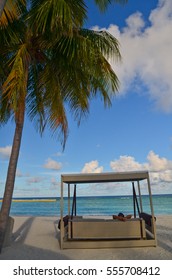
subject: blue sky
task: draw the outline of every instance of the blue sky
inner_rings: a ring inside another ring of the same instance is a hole
[[[171,0],[153,0],[141,1],[129,0],[126,6],[116,5],[110,6],[105,14],[101,13],[92,1],[88,1],[89,17],[85,25],[95,30],[103,29],[109,32],[119,40],[123,60],[121,64],[111,63],[119,78],[121,84],[119,92],[114,99],[111,109],[105,109],[100,99],[93,100],[90,106],[90,113],[87,118],[83,119],[79,128],[69,114],[69,135],[64,153],[58,140],[52,138],[50,132],[46,131],[41,139],[31,123],[26,118],[16,178],[14,196],[58,196],[60,177],[61,173],[100,172],[142,170],[149,170],[151,179],[153,193],[172,193],[172,77],[172,60],[171,56],[172,42],[171,34],[172,26],[171,12],[172,14]],[[11,123],[0,129],[0,198],[3,194],[5,181],[14,130],[14,126]],[[105,193],[102,189],[95,188],[96,195],[109,193],[107,188]],[[90,194],[89,187],[84,194]],[[114,190],[114,194],[120,194],[118,191]]]

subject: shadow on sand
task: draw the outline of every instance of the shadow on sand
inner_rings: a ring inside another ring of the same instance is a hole
[[[158,240],[158,246],[167,251],[170,253],[172,253],[172,236],[171,231],[172,231],[171,227],[165,226],[160,225],[158,228],[157,232]]]
[[[13,233],[12,238],[11,246],[7,247],[3,249],[1,254],[0,255],[0,260],[65,260],[69,259],[69,258],[60,252],[58,247],[56,252],[46,249],[44,249],[29,245],[24,244],[24,242],[29,232],[33,222],[35,219],[35,217],[30,217],[26,220],[25,220],[23,224]],[[57,229],[55,238],[59,239],[59,233]],[[55,229],[58,222],[59,221],[54,221],[54,223]]]
[[[33,222],[35,218],[33,217],[29,217],[17,230],[17,231],[12,234],[12,242],[17,242],[24,243],[24,241],[26,238]]]

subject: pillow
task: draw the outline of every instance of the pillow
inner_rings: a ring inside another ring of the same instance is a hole
[[[64,227],[68,225],[69,216],[67,215],[63,217]],[[62,228],[61,227],[61,220],[60,218],[58,225],[58,229]]]

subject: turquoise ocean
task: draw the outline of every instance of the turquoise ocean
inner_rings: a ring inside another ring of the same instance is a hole
[[[132,196],[102,196],[92,197],[77,197],[76,207],[77,209],[77,215],[102,215],[107,216],[121,212],[125,214],[133,214],[133,200]],[[60,216],[60,198],[51,198],[53,197],[43,198],[33,197],[31,198],[15,198],[12,203],[11,211],[10,215],[15,216]],[[163,195],[153,195],[152,199],[153,201],[154,215],[172,215],[172,194],[165,194]],[[144,212],[150,213],[150,208],[149,197],[145,195],[142,197],[143,209]],[[67,198],[64,198],[64,215],[67,214]],[[72,200],[71,205],[72,207]],[[0,204],[1,207],[1,201]]]

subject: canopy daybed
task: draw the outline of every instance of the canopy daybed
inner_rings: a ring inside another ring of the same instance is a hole
[[[111,173],[113,172],[94,174],[61,174],[61,208],[60,231],[60,243],[61,249],[68,248],[96,248],[121,247],[156,246],[156,227],[152,199],[149,175],[147,171],[141,172],[129,172]],[[108,218],[77,216],[76,209],[76,193],[77,185],[92,183],[105,183],[108,182],[130,182],[133,194],[133,217],[124,222],[117,219],[113,219],[112,216]],[[143,212],[142,197],[141,193],[140,182],[144,182],[143,187],[147,189],[149,197],[150,214]],[[68,199],[68,212],[66,217],[64,218],[64,194],[64,188],[67,187]],[[71,206],[71,185],[74,186],[73,202]],[[136,186],[137,184],[137,193],[136,190]]]

